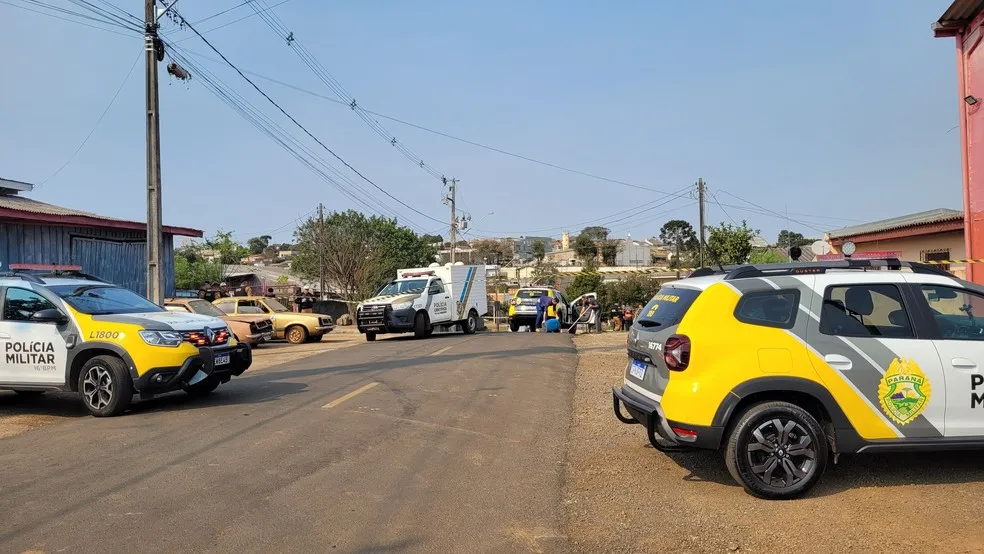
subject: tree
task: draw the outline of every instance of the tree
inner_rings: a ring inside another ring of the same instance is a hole
[[[619,248],[619,240],[611,240],[605,239],[598,242],[602,263],[609,266],[615,266]]]
[[[573,242],[572,247],[578,257],[585,261],[586,265],[591,260],[593,260],[597,254],[597,247],[595,241],[589,236],[583,233],[577,236]]]
[[[586,236],[594,241],[603,241],[608,239],[610,232],[608,228],[597,226],[590,226],[583,229],[580,234]]]
[[[788,261],[788,257],[771,248],[764,248],[762,249],[754,249],[749,256],[748,262],[754,264],[782,263]]]
[[[215,251],[217,253],[221,263],[227,265],[240,264],[243,258],[249,256],[249,251],[239,243],[233,240],[231,232],[224,232],[220,230],[216,232],[212,238],[205,241],[205,248]]]
[[[592,292],[596,292],[600,294],[603,287],[603,280],[601,275],[597,272],[585,271],[577,275],[567,287],[565,291],[565,296],[572,300],[586,293]]]
[[[267,234],[262,236],[249,238],[247,244],[247,248],[252,255],[262,254],[269,247],[269,241],[273,238]]]
[[[699,249],[699,242],[696,234],[691,224],[684,220],[671,220],[664,224],[660,231],[659,240],[672,248],[675,254],[671,262],[671,267],[677,268],[682,267],[685,259],[689,261],[692,256],[693,252]]]
[[[188,290],[195,290],[199,288],[206,282],[215,283],[222,280],[222,269],[221,264],[205,260],[200,256],[201,245],[194,244],[187,247],[176,249],[175,254],[175,284],[177,289]]]
[[[471,245],[474,250],[477,257],[492,265],[502,265],[507,263],[512,260],[514,254],[512,244],[508,242],[496,239],[475,239]]]
[[[420,236],[420,239],[424,242],[428,244],[442,244],[444,241],[443,237],[440,235],[425,234]]]
[[[708,243],[707,245],[712,263],[725,265],[746,263],[752,250],[751,240],[759,231],[750,229],[744,220],[740,225],[733,225],[723,222],[719,227],[709,226]]]
[[[553,285],[557,275],[558,275],[558,269],[555,263],[538,263],[534,268],[532,273],[533,281],[538,284],[545,285]]]
[[[438,254],[433,246],[425,242],[410,229],[398,226],[396,220],[377,216],[368,217],[360,212],[350,210],[345,212],[333,212],[322,221],[311,217],[295,231],[297,245],[291,268],[294,273],[309,280],[319,279],[322,271],[326,279],[338,286],[344,300],[357,301],[372,295],[386,282],[392,279],[399,268],[429,266]],[[350,311],[356,306],[350,303]]]
[[[545,243],[542,241],[535,241],[532,246],[532,253],[538,264],[542,262],[545,257],[546,250],[545,247]]]
[[[813,241],[804,237],[801,233],[789,231],[784,229],[780,231],[777,241],[777,246],[788,248],[795,246],[799,246],[801,247],[812,243]]]
[[[641,306],[646,304],[659,290],[659,283],[653,278],[643,275],[631,275],[614,283],[606,284],[606,292],[607,302],[619,305]]]

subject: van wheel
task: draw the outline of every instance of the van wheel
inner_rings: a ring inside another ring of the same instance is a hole
[[[414,329],[414,337],[418,339],[426,338],[431,330],[431,328],[427,314],[424,312],[420,312],[415,316]]]
[[[819,482],[827,464],[829,453],[826,437],[818,421],[808,412],[797,405],[785,402],[765,402],[752,406],[744,412],[730,433],[726,450],[726,464],[731,475],[751,494],[765,499],[782,499],[795,497],[805,493]]]
[[[308,338],[308,332],[302,325],[293,325],[288,327],[285,334],[287,341],[292,344],[303,344]]]
[[[189,395],[196,398],[206,396],[213,392],[220,384],[222,382],[217,378],[209,377],[204,379],[200,382],[193,385],[188,385],[182,389]]]
[[[509,328],[511,332],[518,332],[519,328],[519,326],[518,321],[514,319],[509,321]]]
[[[470,310],[467,319],[462,326],[462,329],[465,334],[473,334],[477,331],[478,327],[478,316],[476,310]]]
[[[102,417],[116,416],[123,413],[127,408],[132,400],[133,392],[133,384],[125,364],[121,359],[115,357],[102,355],[94,357],[84,364],[79,375],[78,390],[86,408],[93,416]]]
[[[376,333],[372,332],[366,332],[365,335],[367,342],[373,342],[375,341],[377,337]]]

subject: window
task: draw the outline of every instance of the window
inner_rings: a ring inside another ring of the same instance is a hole
[[[78,311],[90,315],[108,315],[163,312],[164,308],[129,290],[113,286],[93,285],[60,285],[50,287],[50,290],[59,296],[73,308]]]
[[[266,307],[260,302],[252,300],[242,300],[238,302],[238,314],[247,314],[251,315],[268,313]]]
[[[821,312],[820,331],[829,335],[859,337],[910,338],[914,335],[909,316],[904,307],[898,286],[885,284],[873,284],[871,285],[853,285],[829,287],[826,292]]]
[[[432,295],[436,294],[440,294],[444,292],[444,287],[442,281],[439,279],[435,279],[431,284],[428,292]]]
[[[7,288],[3,312],[3,319],[7,321],[30,321],[30,318],[37,312],[46,309],[55,309],[55,306],[49,301],[35,292],[19,288]]]
[[[224,313],[215,307],[215,305],[204,300],[192,300],[187,303],[189,311],[202,315],[221,318],[225,315]]]
[[[937,250],[921,251],[921,258],[923,262],[933,262],[946,261],[950,260],[950,254],[949,249],[941,249]],[[949,272],[950,267],[949,264],[940,264],[937,266]]]
[[[929,305],[940,331],[941,337],[945,340],[984,340],[984,296],[970,291],[937,285],[922,285],[921,289]]]
[[[799,305],[800,295],[798,290],[778,290],[748,293],[742,296],[735,310],[735,316],[738,320],[749,324],[786,329],[790,329],[794,326]]]
[[[668,327],[679,324],[690,307],[702,291],[691,289],[666,287],[653,297],[638,315],[635,322],[640,326],[645,328]]]
[[[164,307],[168,312],[189,313],[189,309],[188,309],[183,305],[168,304]]]
[[[224,302],[215,304],[217,308],[226,314],[231,314],[229,315],[235,314],[235,310],[236,306],[234,302]]]

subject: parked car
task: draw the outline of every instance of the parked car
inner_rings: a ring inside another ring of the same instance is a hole
[[[192,313],[219,318],[227,323],[237,341],[246,343],[255,346],[271,339],[273,332],[273,323],[270,317],[263,315],[251,315],[247,314],[231,315],[225,313],[206,300],[195,298],[167,298],[165,302],[165,307],[169,312],[186,313]]]
[[[291,311],[276,299],[256,296],[247,296],[243,297],[228,297],[215,300],[214,305],[227,315],[265,315],[273,321],[273,330],[272,339],[277,340],[286,340],[293,344],[320,341],[324,335],[330,332],[334,329],[333,319],[327,315],[312,313],[300,313]]]

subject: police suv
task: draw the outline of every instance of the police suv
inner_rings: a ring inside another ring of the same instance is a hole
[[[770,499],[801,495],[818,482],[829,459],[845,453],[984,448],[984,287],[966,282],[932,266],[896,260],[851,260],[841,262],[759,265],[698,271],[689,278],[666,284],[640,314],[627,339],[629,357],[622,385],[613,389],[614,412],[621,422],[644,425],[651,444],[660,451],[700,448],[724,451],[729,472],[751,493]]]
[[[78,392],[86,408],[94,416],[111,416],[124,413],[136,392],[145,396],[182,389],[193,396],[211,393],[219,384],[243,373],[252,364],[249,345],[237,343],[224,322],[216,318],[192,314],[173,313],[130,291],[78,272],[38,274],[16,272],[0,274],[0,387],[24,395],[37,395],[49,390]]]

